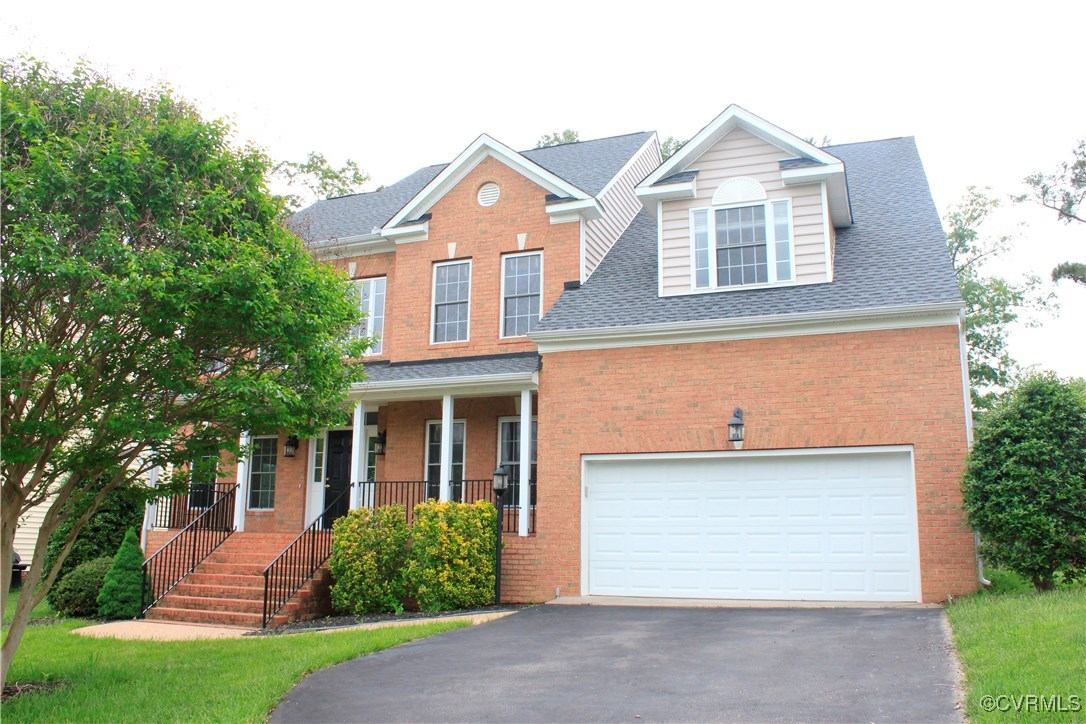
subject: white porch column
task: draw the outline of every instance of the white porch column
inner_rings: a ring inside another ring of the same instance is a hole
[[[441,435],[440,476],[439,498],[442,502],[450,499],[451,486],[453,451],[454,406],[452,394],[444,394],[442,400],[442,420]]]
[[[245,513],[247,506],[249,482],[248,467],[248,455],[239,454],[237,465],[237,477],[238,487],[235,494],[234,526],[237,532],[244,532],[245,518]],[[250,431],[243,431],[238,442],[244,448],[250,444]]]
[[[529,535],[530,505],[531,443],[532,419],[532,394],[530,390],[526,389],[521,391],[520,407],[519,472],[519,528],[518,532],[521,537]]]
[[[145,505],[145,511],[140,544],[142,549],[146,552],[147,544],[147,537],[148,533],[154,526],[157,516],[157,501],[148,501]],[[150,488],[157,489],[159,476],[159,466],[151,468],[148,472],[148,483]]]
[[[366,438],[365,434],[366,402],[360,399],[355,405],[354,410],[351,456],[349,506],[351,510],[359,507],[361,498],[360,493],[361,488],[360,484],[365,466],[363,461],[366,454],[365,445]]]

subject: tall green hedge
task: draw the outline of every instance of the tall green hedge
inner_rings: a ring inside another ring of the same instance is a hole
[[[477,607],[493,602],[495,578],[494,560],[495,556],[497,514],[494,505],[487,501],[479,501],[473,504],[430,501],[418,505],[414,510],[411,548],[405,572],[408,590],[414,594],[420,608],[426,612]]]
[[[107,495],[100,509],[92,516],[81,530],[63,564],[56,580],[60,580],[81,563],[105,556],[113,556],[121,544],[129,527],[139,529],[142,525],[144,510],[142,499],[129,490],[121,488]],[[57,557],[71,529],[72,517],[59,526],[50,538],[45,558],[46,571],[50,568]],[[27,556],[28,551],[20,551],[21,555]],[[52,604],[52,592],[48,595]]]
[[[404,506],[392,505],[371,510],[366,508],[357,509],[338,519],[333,525],[333,543],[329,565],[334,581],[331,591],[333,609],[338,612],[352,614],[387,612],[402,612],[406,591],[403,568],[407,559],[410,534]]]
[[[1005,567],[1029,579],[1039,591],[1053,588],[1058,576],[1070,581],[1086,575],[1086,394],[1082,380],[1065,381],[1048,372],[1024,379],[997,408],[982,418],[968,460],[964,483],[964,502],[971,523],[982,536],[982,552],[991,563]]]

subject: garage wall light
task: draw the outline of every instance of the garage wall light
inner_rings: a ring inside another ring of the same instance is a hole
[[[733,416],[728,423],[728,440],[733,443],[735,449],[739,450],[743,448],[744,432],[743,410],[737,407],[734,411]]]

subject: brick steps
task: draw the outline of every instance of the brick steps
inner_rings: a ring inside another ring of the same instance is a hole
[[[184,622],[260,628],[262,622],[264,587],[263,569],[294,540],[295,535],[234,533],[172,591],[147,613],[146,617],[151,620]],[[321,569],[301,588],[272,620],[270,626],[322,615],[330,610],[328,591],[330,580],[326,567]]]

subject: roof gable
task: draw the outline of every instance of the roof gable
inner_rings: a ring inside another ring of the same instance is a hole
[[[428,183],[389,220],[385,227],[393,227],[412,222],[427,211],[487,157],[492,157],[520,173],[552,194],[567,199],[582,201],[592,198],[590,194],[486,134],[482,134]]]

